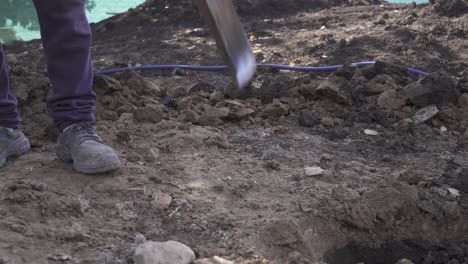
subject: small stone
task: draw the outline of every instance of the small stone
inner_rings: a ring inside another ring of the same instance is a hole
[[[151,163],[156,161],[159,157],[159,152],[160,152],[158,148],[142,148],[141,151],[140,155],[141,155],[143,159],[147,162],[151,162]]]
[[[435,116],[439,113],[439,109],[435,106],[429,106],[427,107],[426,107],[417,111],[413,117],[413,122],[416,124],[421,124],[421,123],[425,122]]]
[[[317,88],[315,91],[316,95],[321,98],[325,98],[337,103],[351,105],[353,101],[351,95],[350,91],[352,87],[351,83],[346,80],[346,79],[342,77],[332,76],[327,80],[323,81]]]
[[[409,170],[408,170],[400,173],[399,172],[398,179],[399,180],[405,182],[411,185],[416,185],[423,180],[424,180],[425,176],[425,173],[421,171]]]
[[[377,132],[377,131],[369,129],[365,129],[364,132],[366,135],[376,136],[380,134]]]
[[[216,256],[215,256],[211,258],[200,259],[195,261],[194,264],[234,264],[234,262],[230,261],[220,257]]]
[[[167,193],[158,190],[152,193],[153,202],[152,200],[151,203],[154,206],[161,209],[167,209],[171,206],[172,200],[173,199],[171,195]]]
[[[132,113],[134,111],[134,107],[132,105],[128,104],[125,104],[117,108],[115,112],[119,115],[123,114],[124,113]]]
[[[200,115],[196,112],[192,110],[187,110],[187,112],[185,114],[185,121],[190,122],[190,123],[195,124],[199,123],[200,117]]]
[[[125,131],[118,131],[116,134],[117,140],[121,142],[130,142],[131,140],[131,136],[129,132]]]
[[[322,168],[318,167],[305,167],[304,169],[306,177],[307,176],[317,176],[322,175],[324,174],[324,170]]]
[[[452,202],[448,201],[444,204],[443,209],[445,216],[451,219],[457,219],[460,215],[460,209],[457,202]]]
[[[238,119],[240,119],[253,114],[254,112],[255,114],[255,110],[254,110],[250,108],[242,108],[238,110],[234,113],[234,116]]]
[[[383,92],[378,98],[377,100],[377,104],[384,109],[395,110],[402,108],[405,104],[407,99],[400,94],[395,90],[393,88],[392,90],[388,90]]]
[[[137,162],[142,160],[142,158],[138,153],[132,152],[127,155],[126,159],[131,162]]]
[[[225,96],[224,98],[224,93],[220,91],[218,91],[210,94],[210,98],[209,99],[211,103],[215,104],[224,100]]]
[[[185,245],[181,243],[176,241],[160,242],[154,242],[150,241],[141,244],[136,247],[134,255],[133,260],[135,264],[188,264],[195,260],[195,254],[192,249]]]
[[[414,264],[411,260],[407,259],[403,259],[399,260],[396,264]]]
[[[320,160],[323,161],[329,161],[333,160],[334,156],[326,153],[325,153],[321,155]]]
[[[302,126],[308,127],[312,127],[317,125],[320,124],[320,119],[317,114],[313,111],[309,110],[302,110],[299,114],[298,120],[298,124]]]
[[[465,93],[463,94],[459,97],[458,102],[459,106],[463,108],[468,108],[468,93]]]
[[[106,111],[102,112],[101,117],[103,120],[116,121],[119,119],[119,114],[117,112],[109,110],[104,110]]]
[[[226,107],[221,107],[219,108],[206,105],[205,110],[201,115],[199,119],[199,123],[204,126],[210,126],[219,125],[223,123],[222,119],[228,117],[231,111],[230,108]]]
[[[135,240],[135,244],[141,244],[146,242],[146,239],[144,235],[140,233],[138,233],[135,235],[134,242]]]
[[[286,134],[291,130],[286,126],[276,126],[272,128],[272,132],[275,134]]]
[[[129,88],[137,93],[137,94],[142,95],[147,95],[154,94],[158,96],[160,96],[161,92],[161,90],[157,83],[153,80],[148,78],[145,78],[135,73],[132,73],[130,78],[127,80],[127,84]]]
[[[407,130],[408,129],[412,126],[413,122],[413,120],[409,118],[405,118],[394,124],[393,123],[393,127],[395,127],[403,131]]]
[[[141,107],[134,110],[133,115],[135,119],[136,120],[140,122],[147,122],[158,123],[162,121],[164,114],[162,110],[158,107],[152,106],[144,106],[146,107]]]
[[[187,88],[182,86],[177,86],[179,87],[176,87],[169,89],[166,91],[166,95],[171,98],[176,98],[181,96],[187,94]]]
[[[289,112],[289,106],[287,105],[282,103],[275,99],[272,104],[269,104],[264,107],[260,114],[260,116],[265,118],[270,117],[277,118],[288,114]]]
[[[452,188],[448,188],[448,191],[450,194],[451,195],[454,197],[459,197],[461,195],[459,190]]]
[[[93,85],[93,89],[98,92],[101,91],[105,91],[106,93],[111,92],[119,91],[122,90],[122,86],[120,82],[117,80],[108,76],[104,75],[95,75],[94,78]]]
[[[333,119],[328,117],[325,117],[321,119],[321,124],[325,127],[334,127],[335,125],[335,123]]]
[[[212,84],[203,82],[199,83],[198,83],[191,87],[189,90],[190,93],[195,93],[202,92],[213,93],[219,90],[217,87]]]
[[[50,256],[48,256],[48,259],[55,261],[63,262],[72,260],[72,258],[69,254],[57,253],[55,254],[54,254]]]

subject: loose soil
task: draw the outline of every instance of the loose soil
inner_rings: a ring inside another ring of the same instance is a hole
[[[295,65],[329,65],[372,60],[380,61],[375,65],[362,68],[345,67],[334,73],[302,73],[260,69],[250,87],[241,93],[231,92],[228,74],[176,70],[160,71],[126,72],[110,76],[96,76],[94,89],[99,96],[96,127],[104,140],[116,148],[123,162],[122,170],[105,175],[86,176],[73,171],[72,166],[57,160],[54,154],[56,134],[46,113],[45,99],[51,90],[46,74],[39,40],[6,46],[13,91],[18,96],[24,129],[33,146],[30,154],[10,160],[0,171],[0,263],[132,263],[132,251],[143,238],[156,241],[176,240],[191,246],[199,258],[217,255],[241,263],[395,263],[405,258],[417,263],[468,263],[468,71],[468,16],[465,1],[439,1],[425,5],[400,5],[360,0],[347,1],[237,0],[236,4],[259,62]],[[222,64],[214,43],[191,2],[154,0],[128,12],[94,25],[94,65],[96,70],[148,64],[176,64],[211,65]],[[414,67],[432,73],[426,78],[408,73],[404,67]],[[310,167],[321,167],[324,173],[309,177]]]

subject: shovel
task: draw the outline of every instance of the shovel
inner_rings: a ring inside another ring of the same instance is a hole
[[[248,85],[256,70],[256,64],[255,57],[250,46],[249,41],[234,7],[232,0],[196,0],[202,17],[209,26],[216,40],[217,46],[229,68],[235,87],[241,89]]]

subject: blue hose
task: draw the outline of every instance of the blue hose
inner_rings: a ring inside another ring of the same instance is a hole
[[[121,72],[128,70],[172,70],[176,69],[196,71],[223,71],[228,69],[228,67],[224,65],[218,66],[203,66],[181,65],[147,65],[141,66],[127,67],[107,70],[97,71],[96,74],[100,75],[111,74]],[[271,68],[281,70],[297,71],[308,72],[322,72],[335,71],[342,67],[343,65],[324,66],[320,67],[302,66],[292,66],[277,64],[258,64],[257,67]],[[355,62],[350,65],[354,67],[359,67],[373,65],[377,62],[373,61],[366,61],[364,62]],[[407,68],[408,71],[414,74],[428,77],[429,73],[416,69],[412,68]]]

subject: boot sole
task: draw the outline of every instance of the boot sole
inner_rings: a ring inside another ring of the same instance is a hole
[[[6,163],[6,159],[9,157],[14,156],[18,156],[22,155],[26,153],[30,150],[30,144],[27,138],[22,137],[18,139],[10,145],[10,147],[1,155],[0,156],[0,167],[1,167]]]

